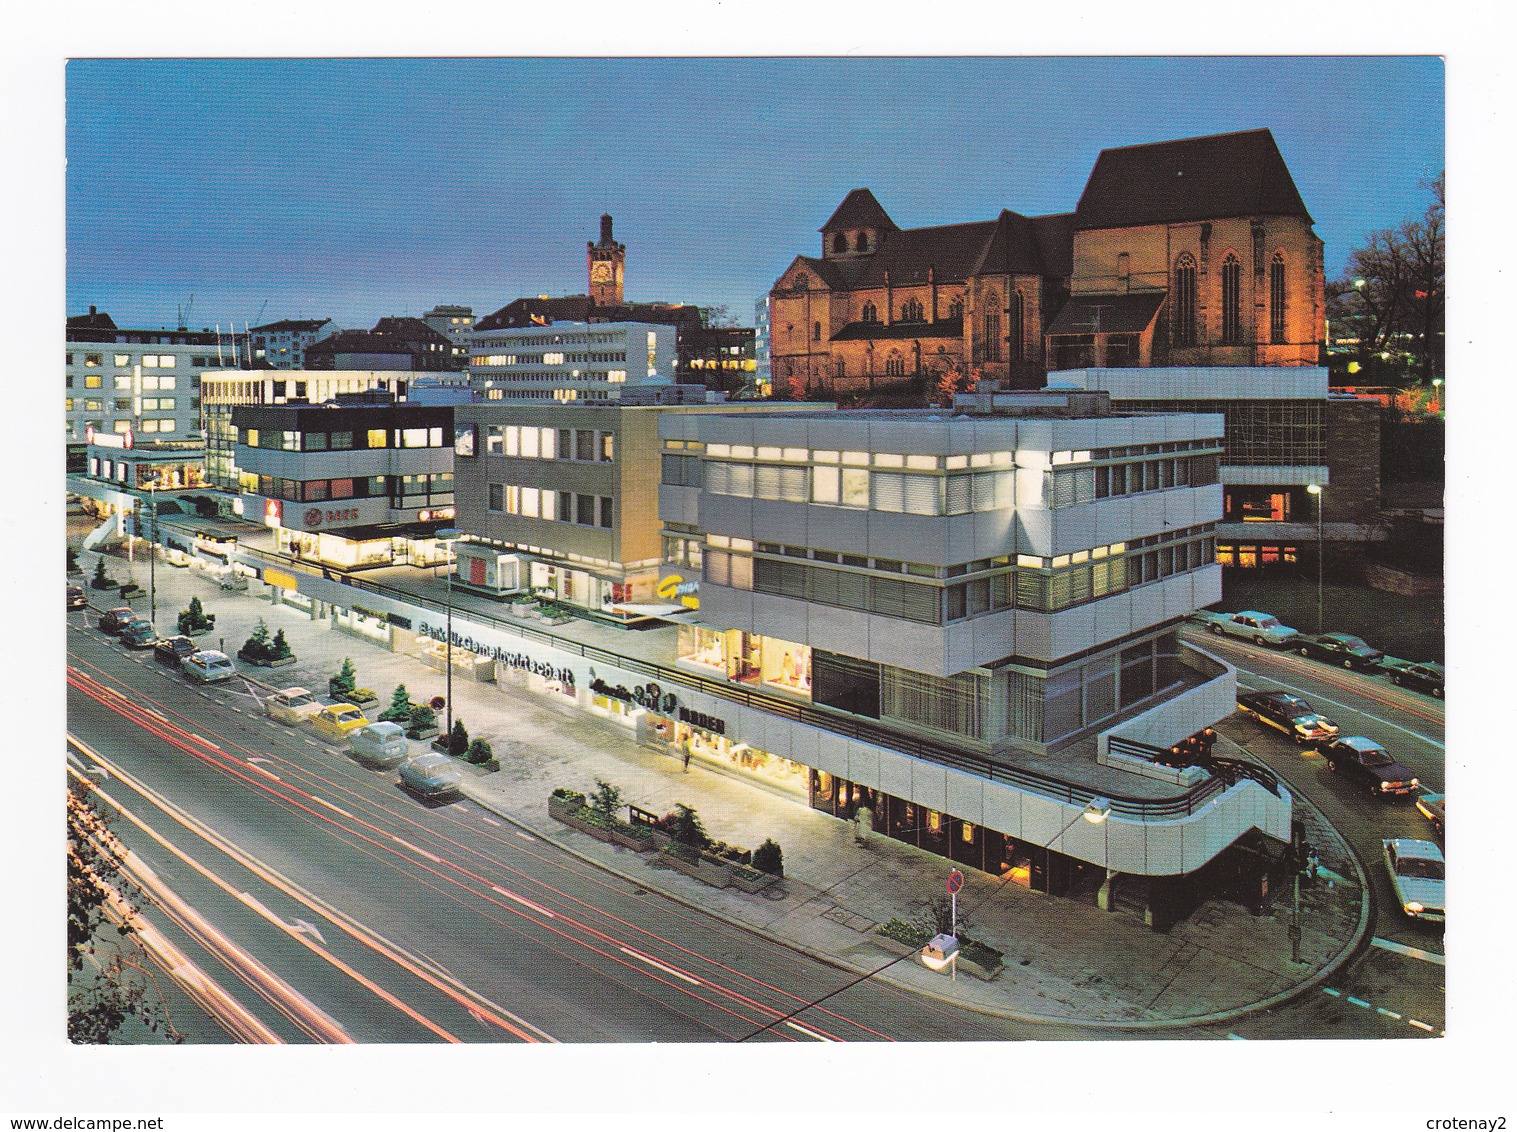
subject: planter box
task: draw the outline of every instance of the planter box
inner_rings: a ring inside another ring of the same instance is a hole
[[[656,850],[657,846],[651,836],[638,836],[619,831],[610,832],[610,839],[616,843],[638,852],[647,852]]]
[[[550,817],[556,820],[564,821],[584,807],[583,800],[550,796],[548,805]]]
[[[508,609],[509,614],[513,617],[520,619],[530,619],[534,614],[535,606],[527,604],[517,604],[513,603]]]
[[[437,753],[448,755],[452,757],[446,738],[439,737],[433,739],[430,744],[430,748]],[[456,757],[462,758],[461,755]]]
[[[731,870],[725,865],[719,865],[705,859],[692,862],[676,854],[660,853],[659,860],[667,865],[712,887],[727,888],[732,880]]]
[[[266,668],[275,668],[293,665],[297,662],[297,658],[292,656],[276,660],[269,660],[251,659],[239,652],[237,655],[237,659],[249,665]]]
[[[407,738],[413,740],[424,740],[434,738],[440,734],[439,729],[435,726],[414,732],[408,731],[405,732]]]
[[[1003,965],[998,962],[992,967],[986,967],[976,962],[961,957],[957,961],[957,965],[960,972],[969,974],[984,981],[993,981],[998,975]]]
[[[189,629],[182,634],[193,638],[205,636],[215,631],[213,624],[203,628],[193,629]]]
[[[779,876],[767,873],[761,873],[757,878],[749,878],[736,871],[729,870],[730,885],[746,893],[757,893],[780,880]]]

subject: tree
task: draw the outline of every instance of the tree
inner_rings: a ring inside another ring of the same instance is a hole
[[[379,719],[404,724],[411,718],[413,707],[409,699],[408,692],[404,684],[399,684],[394,691],[390,707],[380,714]]]
[[[272,652],[273,648],[268,627],[264,619],[260,618],[239,652],[240,656],[249,661],[265,661],[273,659]]]
[[[1363,245],[1350,251],[1345,275],[1328,286],[1327,317],[1334,338],[1347,337],[1357,340],[1357,369],[1364,372],[1384,371],[1391,362],[1406,358],[1417,378],[1424,382],[1443,373],[1443,317],[1445,293],[1444,227],[1444,178],[1442,174],[1429,184],[1434,199],[1420,218],[1408,219],[1398,227],[1371,232]]]
[[[917,926],[934,934],[948,934],[954,931],[954,906],[952,897],[946,894],[937,894],[920,907],[914,917],[914,921]],[[962,937],[971,927],[969,918],[961,910],[957,919],[958,934]]]
[[[493,748],[489,742],[481,738],[475,738],[468,745],[466,757],[471,764],[483,765],[493,761]]]
[[[778,876],[783,876],[783,857],[781,847],[771,838],[766,838],[764,842],[755,850],[752,859],[752,867],[760,871]]]
[[[275,633],[271,645],[272,652],[270,656],[270,660],[279,660],[288,658],[292,656],[292,651],[286,639],[284,630],[282,628]]]
[[[673,812],[663,819],[666,831],[673,841],[699,851],[710,845],[710,838],[695,810],[686,804],[677,803]]]
[[[414,739],[423,737],[423,733],[431,731],[436,725],[436,714],[429,704],[413,704],[410,710],[406,732],[407,736]]]
[[[105,558],[102,554],[97,560],[95,571],[91,581],[92,588],[99,590],[112,588],[115,584],[108,576],[106,572]]]
[[[589,802],[590,806],[607,818],[614,818],[623,804],[623,793],[620,788],[612,785],[601,779],[596,779],[597,790],[591,795]]]
[[[69,1040],[77,1044],[105,1044],[130,1017],[177,1043],[184,1039],[171,1026],[163,1000],[128,923],[137,912],[137,892],[121,874],[111,827],[115,814],[96,798],[90,782],[75,779],[68,792],[67,889],[67,945],[70,988],[67,1025]],[[107,924],[113,917],[117,922],[113,929]]]
[[[453,756],[464,756],[469,748],[469,737],[466,727],[461,719],[455,719],[453,726],[448,738],[448,753]]]
[[[703,325],[707,328],[735,328],[739,326],[739,322],[727,303],[713,306],[697,307],[702,319]]]
[[[792,374],[786,379],[785,386],[789,400],[796,402],[805,401],[807,393],[806,383],[800,375]]]
[[[345,657],[337,674],[329,678],[329,694],[335,698],[351,695],[356,689],[356,670],[350,657]]]

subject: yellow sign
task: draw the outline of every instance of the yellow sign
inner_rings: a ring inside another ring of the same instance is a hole
[[[266,567],[263,574],[263,580],[266,584],[293,591],[297,589],[297,580],[295,576]]]
[[[660,599],[672,602],[678,601],[684,608],[695,609],[699,608],[698,581],[686,581],[680,574],[670,574],[660,579],[655,592]]]

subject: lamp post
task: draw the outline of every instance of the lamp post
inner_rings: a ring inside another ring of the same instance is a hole
[[[150,527],[149,533],[150,597],[150,620],[156,624],[156,595],[155,576],[156,554],[156,478],[148,483],[150,497],[149,502]]]
[[[1433,378],[1431,382],[1433,390],[1433,409],[1435,414],[1442,414],[1441,388],[1443,383],[1443,378]]]
[[[1324,610],[1323,567],[1325,552],[1323,537],[1323,489],[1321,485],[1314,483],[1307,485],[1306,491],[1316,498],[1317,537],[1316,555],[1317,559],[1317,617],[1316,632],[1320,635],[1324,630]]]
[[[453,697],[452,693],[453,671],[451,656],[453,603],[452,602],[452,566],[453,558],[451,546],[463,533],[457,528],[442,528],[437,533],[437,540],[445,546],[447,572],[446,629],[445,653],[447,730],[445,734],[445,749],[451,754],[451,740],[453,724]]]

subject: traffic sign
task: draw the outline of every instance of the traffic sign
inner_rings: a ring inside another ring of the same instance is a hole
[[[964,882],[964,876],[960,870],[956,869],[952,869],[949,874],[947,880],[947,892],[952,895],[955,894],[962,889]]]

